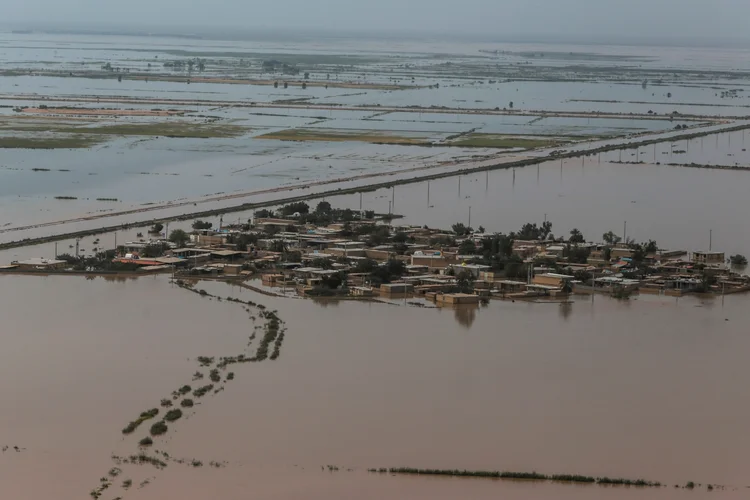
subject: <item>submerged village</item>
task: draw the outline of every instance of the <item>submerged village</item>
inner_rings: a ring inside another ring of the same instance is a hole
[[[748,261],[743,255],[726,256],[723,252],[659,248],[657,241],[637,242],[609,231],[596,243],[576,229],[563,237],[554,235],[551,221],[525,224],[515,232],[488,234],[483,227],[474,228],[459,222],[443,229],[397,225],[397,215],[335,208],[323,200],[314,207],[299,201],[274,210],[260,209],[246,224],[225,224],[196,220],[190,232],[155,222],[146,235],[110,250],[94,248],[95,255],[83,256],[77,247],[52,258],[38,258],[16,261],[0,267],[0,272],[133,276],[170,272],[176,280],[205,279],[241,281],[257,292],[273,295],[373,300],[423,298],[440,306],[480,304],[495,299],[546,301],[567,301],[572,294],[606,294],[626,301],[634,292],[675,296],[692,293],[725,294],[750,291],[750,277],[742,273]]]

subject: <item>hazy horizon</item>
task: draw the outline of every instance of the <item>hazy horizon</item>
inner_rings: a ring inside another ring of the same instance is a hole
[[[315,3],[292,0],[273,5],[263,2],[231,0],[197,1],[188,6],[169,0],[152,1],[136,0],[121,4],[105,4],[92,0],[57,2],[50,0],[28,0],[6,4],[2,24],[13,26],[102,29],[160,30],[213,32],[220,27],[237,33],[252,31],[299,30],[312,32],[349,33],[360,31],[365,34],[394,32],[419,35],[474,36],[497,38],[524,38],[619,39],[635,41],[644,38],[660,40],[691,39],[739,40],[748,38],[746,30],[750,16],[750,3],[733,0],[664,0],[660,2],[633,0],[629,2],[574,0],[563,2],[555,0],[465,0],[459,3],[440,0],[425,0],[365,2],[354,0],[321,0]]]

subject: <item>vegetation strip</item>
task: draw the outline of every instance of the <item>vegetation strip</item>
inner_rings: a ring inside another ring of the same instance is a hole
[[[600,477],[566,474],[558,474],[548,475],[535,472],[486,471],[478,470],[423,469],[405,467],[385,469],[368,469],[372,472],[411,475],[431,475],[457,477],[465,477],[522,480],[549,481],[607,485],[616,485],[646,487],[661,487],[662,483],[655,481],[649,481],[642,479],[634,479]]]

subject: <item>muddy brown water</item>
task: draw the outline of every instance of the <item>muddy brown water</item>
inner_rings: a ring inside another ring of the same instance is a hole
[[[126,466],[120,479],[153,479],[146,488],[129,490],[123,498],[246,498],[248,493],[271,499],[426,498],[656,498],[704,498],[706,482],[734,487],[710,493],[727,499],[746,498],[750,477],[750,439],[745,431],[750,411],[746,388],[748,374],[747,295],[717,299],[642,297],[624,303],[600,297],[567,305],[493,302],[467,316],[453,311],[357,302],[338,303],[272,298],[219,282],[197,285],[216,295],[257,301],[277,310],[289,329],[279,360],[233,368],[237,375],[224,392],[210,396],[154,446],[175,456],[228,462],[226,468],[190,468],[171,463],[165,471]],[[122,281],[68,277],[0,276],[3,327],[0,339],[0,444],[25,448],[0,454],[0,499],[84,498],[111,466],[110,454],[131,454],[145,427],[126,440],[119,433],[124,424],[191,379],[199,355],[230,355],[242,350],[253,327],[240,305],[203,298],[172,286],[164,276]],[[370,475],[366,468],[399,466],[574,473],[660,480],[670,487],[657,489],[615,488],[524,482]],[[688,481],[705,484],[698,492],[672,488]],[[338,473],[320,469],[327,464],[339,466]]]

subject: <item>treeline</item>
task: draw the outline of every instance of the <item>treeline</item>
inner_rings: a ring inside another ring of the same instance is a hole
[[[647,487],[660,487],[662,483],[640,479],[633,479],[600,477],[566,474],[558,474],[548,475],[534,472],[485,471],[479,470],[475,471],[467,470],[435,469],[423,469],[403,467],[387,469],[388,473],[397,474],[432,475],[458,477],[472,477],[502,479],[533,480],[538,481],[552,481],[610,485],[617,485]],[[385,472],[386,469],[370,469],[371,472]]]
[[[326,201],[322,201],[317,204],[314,210],[305,202],[301,201],[285,205],[275,211],[267,209],[258,210],[253,215],[257,218],[272,218],[277,215],[283,218],[288,218],[292,217],[298,220],[299,224],[317,224],[319,225],[337,222],[351,222],[362,219],[371,220],[375,217],[375,212],[371,210],[364,211],[364,218],[359,212],[348,208],[344,209],[333,208],[330,203]]]

